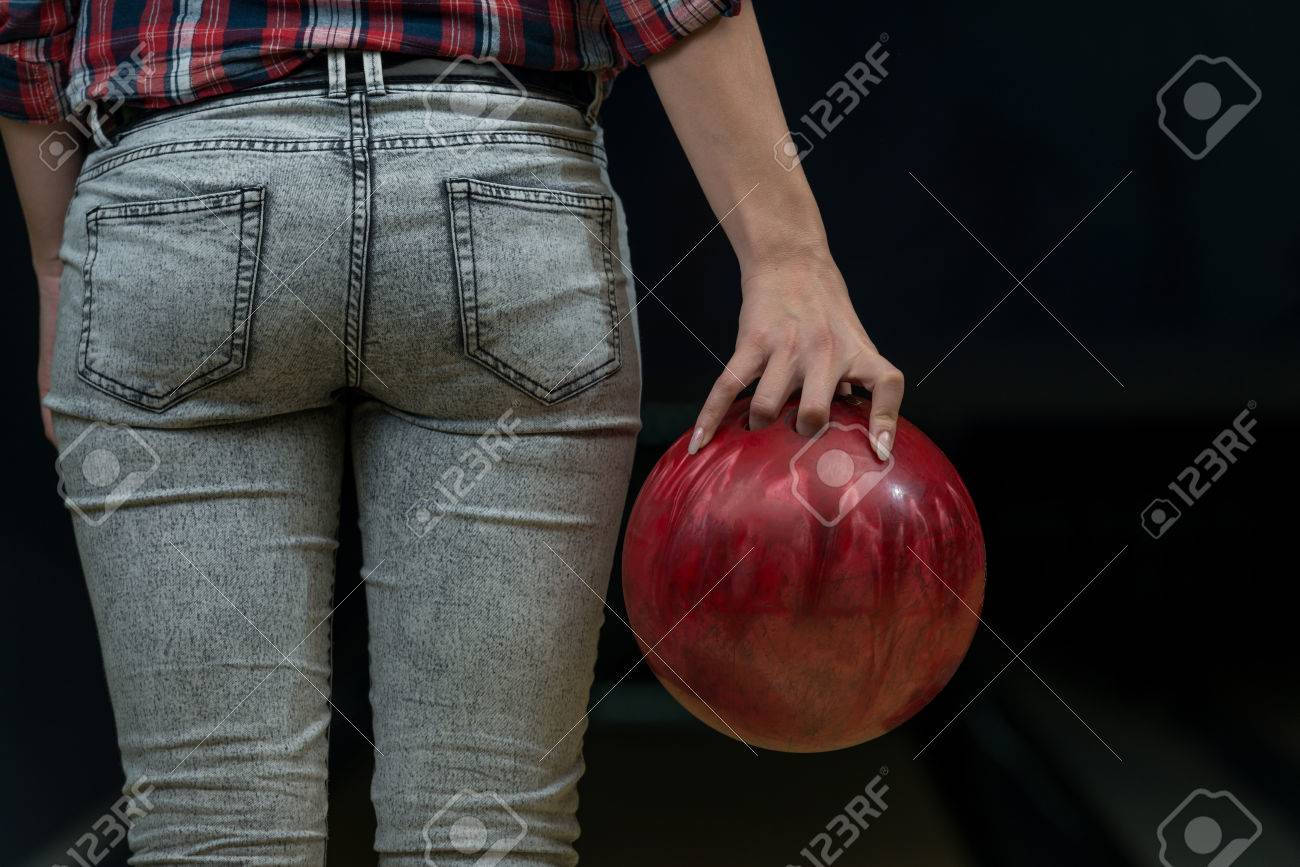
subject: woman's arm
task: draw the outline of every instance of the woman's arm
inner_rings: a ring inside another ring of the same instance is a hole
[[[750,410],[750,427],[761,428],[775,419],[791,393],[802,387],[797,426],[800,434],[812,435],[827,422],[831,401],[840,383],[859,383],[872,391],[871,435],[882,460],[892,446],[903,389],[903,375],[878,353],[855,314],[843,279],[831,257],[817,206],[800,166],[789,171],[774,158],[774,147],[787,131],[752,5],[733,17],[719,19],[646,63],[660,98],[714,212],[720,219],[741,265],[743,297],[736,351],[712,388],[698,419],[691,452],[707,444],[740,390],[756,379],[760,380]]]
[[[38,392],[42,399],[49,390],[60,276],[62,271],[59,249],[62,241],[63,222],[82,160],[83,150],[56,155],[63,159],[54,159],[46,139],[53,135],[62,143],[78,142],[79,133],[69,124],[32,124],[0,117],[0,130],[27,226],[33,266],[37,279],[39,294],[39,318]],[[55,443],[50,414],[43,406],[41,412],[46,438]]]

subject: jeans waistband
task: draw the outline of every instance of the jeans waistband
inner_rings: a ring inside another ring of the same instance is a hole
[[[319,86],[328,88],[329,96],[342,97],[356,89],[363,89],[371,96],[383,95],[386,84],[401,82],[439,84],[488,83],[509,88],[523,97],[533,96],[560,100],[583,112],[589,122],[594,122],[603,98],[603,86],[596,73],[584,71],[543,70],[504,65],[493,59],[420,57],[386,52],[366,52],[331,49],[317,53],[292,74],[252,89],[259,91],[270,88]],[[169,108],[146,109],[127,104],[114,115],[111,132],[114,137],[140,121],[165,113]],[[97,142],[101,134],[95,123]],[[106,135],[101,145],[110,144]]]
[[[597,75],[593,72],[537,69],[502,64],[494,59],[446,58],[415,56],[389,52],[379,52],[374,62],[383,82],[398,82],[455,83],[489,81],[517,90],[523,97],[532,94],[564,99],[585,110],[593,101],[601,88]],[[322,52],[286,78],[299,81],[329,80],[332,52]],[[369,73],[364,67],[366,52],[342,52],[350,84],[366,81]],[[355,57],[363,59],[361,68],[346,62]]]

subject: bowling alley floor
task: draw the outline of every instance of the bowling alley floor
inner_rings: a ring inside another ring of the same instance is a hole
[[[627,867],[754,867],[758,865],[813,867],[834,861],[835,867],[880,867],[971,867],[976,864],[936,788],[936,783],[912,757],[923,744],[895,735],[850,751],[817,755],[791,755],[759,750],[756,756],[743,745],[692,722],[655,683],[623,683],[604,711],[598,708],[586,741],[587,771],[580,788],[582,834],[578,846],[584,865]],[[855,835],[841,819],[846,804],[881,772],[886,809]],[[813,839],[830,825],[839,831],[830,840]],[[623,724],[618,717],[626,714],[639,722]],[[800,852],[806,848],[819,860],[813,862]]]
[[[1239,795],[1266,830],[1238,867],[1293,864],[1300,842],[1294,786],[1300,755],[1294,724],[1300,706],[1279,696],[1261,704],[1254,689],[1242,689],[1238,706],[1253,708],[1248,726],[1236,715],[1197,710],[1195,724],[1153,701],[1115,691],[1112,683],[1071,677],[1052,667],[1051,678],[1124,755],[1116,757],[1049,692],[1027,688],[1038,682],[1028,674],[1010,675],[965,709],[966,695],[942,696],[919,720],[852,750],[817,755],[757,754],[690,719],[655,682],[629,678],[595,711],[586,740],[587,773],[581,784],[582,863],[594,867],[831,867],[893,867],[983,867],[1048,864],[1058,867],[1136,867],[1156,863],[1156,829],[1188,791],[1211,782]],[[856,835],[842,819],[845,805],[885,768],[885,811]],[[977,649],[968,665],[987,682],[997,660]],[[965,710],[954,725],[943,727],[959,710]],[[813,839],[830,827],[830,841]]]

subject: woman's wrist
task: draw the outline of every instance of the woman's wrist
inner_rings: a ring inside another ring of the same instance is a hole
[[[833,266],[833,260],[824,237],[801,237],[779,236],[766,241],[759,241],[743,253],[737,250],[737,257],[743,277],[787,268],[794,264],[806,267]]]
[[[776,177],[769,175],[759,182],[723,222],[743,272],[757,271],[802,259],[829,259],[828,243],[819,210],[811,190],[801,174],[782,172]]]
[[[774,220],[775,226],[769,231],[745,234],[740,244],[733,237],[733,244],[742,275],[742,286],[751,277],[771,272],[788,270],[792,267],[811,269],[836,268],[819,221],[815,227],[802,226],[793,221],[780,222]]]
[[[53,170],[42,161],[42,142],[53,133],[63,132],[74,138],[80,134],[67,122],[47,125],[21,123],[7,119],[0,119],[0,127],[11,170],[22,207],[29,238],[33,269],[40,278],[56,278],[62,269],[59,254],[65,216],[71,200],[85,148],[79,149],[56,165]]]
[[[33,251],[32,262],[33,271],[39,279],[58,279],[62,274],[63,264],[56,251],[52,252]],[[52,242],[49,246],[58,246]]]

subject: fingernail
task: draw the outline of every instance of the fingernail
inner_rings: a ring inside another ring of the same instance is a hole
[[[875,452],[881,461],[889,461],[893,439],[893,433],[890,431],[884,431],[876,437],[873,444]]]
[[[704,435],[704,429],[701,427],[697,427],[694,432],[692,437],[688,445],[688,455],[693,455],[697,453],[702,443]]]

